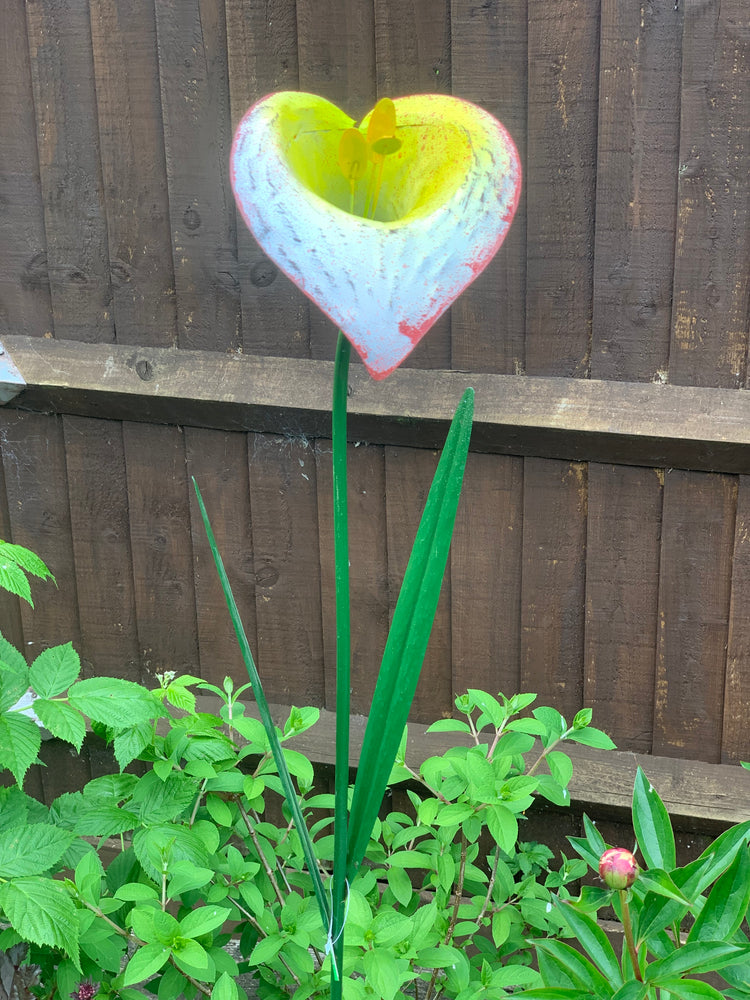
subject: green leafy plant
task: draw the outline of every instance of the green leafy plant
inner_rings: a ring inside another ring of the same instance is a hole
[[[668,812],[653,785],[639,767],[634,784],[632,812],[637,845],[643,864],[637,874],[627,851],[609,849],[593,823],[585,816],[585,838],[569,838],[574,848],[593,870],[601,872],[605,887],[585,887],[576,901],[557,896],[556,909],[568,936],[578,939],[577,949],[562,941],[534,940],[543,985],[518,994],[526,1000],[576,1000],[593,997],[603,1000],[637,1000],[658,995],[693,1000],[746,1000],[750,995],[750,941],[743,925],[750,902],[750,820],[723,832],[696,860],[685,866],[677,866],[674,834]],[[623,947],[619,955],[596,919],[597,911],[612,905],[623,924]],[[722,979],[726,986],[722,993],[702,978],[709,971]],[[615,856],[615,872],[611,867],[613,852]]]
[[[316,996],[330,989],[330,964],[324,960],[329,928],[322,922],[303,844],[287,806],[276,757],[263,722],[247,714],[240,689],[228,678],[220,688],[188,675],[163,674],[155,690],[114,678],[78,679],[80,663],[70,644],[46,651],[24,670],[19,653],[3,640],[0,683],[9,700],[25,684],[34,689],[39,718],[53,735],[79,748],[87,725],[108,739],[118,767],[46,807],[22,792],[23,777],[36,758],[39,725],[7,702],[0,713],[0,759],[10,762],[17,783],[0,791],[0,950],[28,942],[28,961],[40,967],[39,996],[69,995],[83,983],[95,983],[98,995],[132,999],[146,989],[164,1000],[210,994],[225,1000],[241,996],[236,980],[241,972],[254,972],[261,997]],[[556,934],[564,924],[551,901],[586,868],[583,860],[566,860],[560,872],[550,869],[551,852],[517,837],[535,793],[564,804],[572,767],[559,746],[568,739],[609,746],[607,738],[589,725],[590,713],[580,713],[569,727],[553,709],[537,708],[523,718],[534,696],[506,698],[472,690],[455,702],[462,719],[440,720],[432,731],[454,730],[460,745],[413,768],[404,756],[405,732],[388,782],[408,782],[409,813],[397,811],[377,820],[347,894],[347,940],[342,967],[348,996],[405,997],[420,980],[432,997],[501,997],[508,988],[538,983],[526,940],[531,933]],[[316,723],[317,709],[295,709],[274,733],[307,828],[319,878],[328,881],[333,861],[332,815],[335,796],[315,791],[311,761],[293,749],[294,737]],[[213,697],[214,712],[195,699],[200,692]]]
[[[33,552],[22,546],[0,540],[0,587],[14,595],[22,598],[33,607],[30,584],[29,575],[44,580],[51,580],[55,582],[54,577],[42,560]]]

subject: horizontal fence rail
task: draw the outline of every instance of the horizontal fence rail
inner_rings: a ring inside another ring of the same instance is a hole
[[[377,384],[357,365],[350,374],[350,439],[369,443],[431,448],[441,447],[456,403],[468,385],[477,392],[472,450],[487,453],[731,473],[750,473],[750,392],[642,383],[403,369]],[[2,344],[26,383],[10,404],[23,410],[241,431],[265,432],[312,439],[329,435],[332,362],[158,348],[139,348],[10,336]]]

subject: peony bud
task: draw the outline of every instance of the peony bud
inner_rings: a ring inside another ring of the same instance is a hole
[[[599,864],[599,872],[602,879],[609,888],[623,890],[630,887],[634,882],[637,876],[639,868],[633,855],[630,851],[620,848],[613,848],[608,850],[601,856]]]

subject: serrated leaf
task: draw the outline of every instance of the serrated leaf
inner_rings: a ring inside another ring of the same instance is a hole
[[[0,548],[0,587],[14,595],[22,598],[28,602],[32,608],[34,607],[29,580],[21,568],[17,565],[8,561],[3,561],[3,550]]]
[[[32,664],[29,671],[30,683],[40,697],[49,699],[58,696],[77,680],[81,667],[80,659],[71,642],[42,651]]]
[[[30,550],[22,546],[2,540],[0,544],[0,560],[13,562],[26,572],[43,580],[51,579],[54,583],[55,578],[40,557]]]
[[[45,698],[39,698],[34,701],[34,710],[41,721],[52,736],[72,744],[80,752],[85,736],[86,729],[84,720],[80,712],[63,702],[46,700]]]
[[[143,722],[124,730],[115,737],[113,743],[113,750],[120,769],[123,770],[149,746],[153,739],[153,725],[148,722]]]
[[[21,787],[28,768],[36,761],[41,744],[41,736],[39,728],[31,719],[22,714],[8,714],[0,716],[0,765],[11,771],[17,784]]]
[[[3,638],[0,642],[0,711],[4,712],[14,707],[19,700],[24,696],[29,688],[29,672],[26,663],[17,651]]]
[[[0,886],[0,904],[9,922],[24,939],[39,945],[59,948],[67,954],[80,970],[79,949],[79,926],[73,901],[60,883],[52,879],[41,879],[35,876],[17,878]]]
[[[0,877],[8,879],[23,876],[39,875],[51,869],[61,858],[68,847],[75,838],[74,834],[51,825],[37,823],[4,830],[0,835]]]
[[[166,690],[166,698],[169,703],[180,710],[190,713],[194,713],[196,704],[195,695],[185,687],[175,683],[171,683]]]
[[[121,678],[91,678],[77,682],[68,690],[69,703],[93,720],[118,730],[157,718],[162,710],[151,693],[134,682]]]
[[[169,947],[156,943],[144,946],[134,953],[123,973],[122,982],[124,986],[130,985],[144,981],[161,969],[169,959],[170,951]]]

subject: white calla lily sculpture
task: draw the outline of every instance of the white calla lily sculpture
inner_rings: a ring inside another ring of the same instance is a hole
[[[522,171],[516,147],[504,127],[492,115],[465,100],[443,95],[419,95],[381,101],[358,126],[343,110],[317,95],[281,91],[265,97],[249,109],[236,130],[231,157],[231,180],[240,211],[262,249],[337,325],[353,345],[374,379],[384,378],[397,367],[465,287],[481,273],[500,246],[511,223],[519,198]]]

